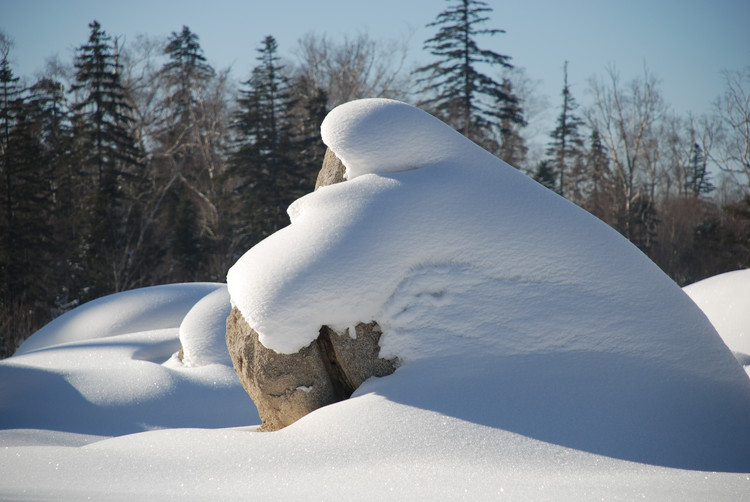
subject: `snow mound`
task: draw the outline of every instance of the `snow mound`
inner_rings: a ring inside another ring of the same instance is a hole
[[[224,342],[226,316],[231,308],[225,284],[196,283],[149,287],[110,295],[80,306],[48,324],[29,338],[14,356],[0,362],[0,429],[36,429],[65,433],[110,436],[166,427],[224,427],[245,424],[247,420],[258,420],[256,410],[235,375]],[[183,362],[175,356],[182,343]]]
[[[99,298],[78,307],[62,315],[46,325],[25,341],[15,353],[18,355],[60,344],[89,339],[93,337],[102,338],[145,330],[177,328],[187,313],[196,302],[211,292],[224,287],[221,283],[190,283],[165,285],[143,288],[114,294]]]
[[[746,371],[750,374],[750,269],[729,272],[705,279],[682,288],[701,309],[727,345],[734,353],[737,358],[745,367]]]
[[[183,365],[190,367],[194,367],[217,363],[232,367],[232,363],[228,353],[225,339],[226,327],[226,322],[231,310],[230,298],[226,286],[221,286],[201,299],[193,306],[184,318],[179,328],[179,337],[183,351]]]
[[[321,133],[324,143],[335,152],[346,167],[345,177],[350,180],[367,173],[382,174],[419,168],[434,162],[454,160],[455,155],[462,153],[463,138],[436,118],[417,108],[405,106],[396,101],[380,99],[354,101],[340,106],[331,111],[321,125]],[[368,120],[359,120],[362,115],[367,115]],[[369,138],[363,143],[362,138]]]
[[[343,104],[327,117],[322,127],[324,140],[350,171],[347,182],[325,187],[296,201],[290,208],[291,224],[249,250],[227,274],[230,297],[267,348],[291,354],[314,340],[322,324],[343,325],[377,320],[383,329],[381,357],[398,357],[405,363],[395,374],[380,380],[374,388],[387,398],[555,443],[620,458],[689,468],[750,469],[750,381],[697,306],[639,250],[602,222],[523,175],[429,115],[401,102],[375,99]]]

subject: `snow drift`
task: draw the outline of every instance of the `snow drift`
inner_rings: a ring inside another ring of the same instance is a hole
[[[302,500],[332,498],[351,500],[496,500],[500,498],[535,500],[653,499],[658,500],[742,500],[749,491],[750,467],[750,381],[697,306],[643,255],[599,221],[546,190],[421,111],[391,100],[365,100],[344,105],[331,113],[323,125],[324,141],[347,163],[349,180],[302,198],[290,208],[293,223],[247,253],[229,273],[231,299],[275,351],[293,351],[307,342],[320,323],[343,325],[375,318],[384,330],[382,353],[398,355],[403,364],[392,376],[366,381],[351,399],[315,411],[278,433],[252,433],[260,420],[221,350],[224,338],[222,319],[229,311],[227,287],[219,284],[173,285],[116,294],[80,307],[34,334],[16,355],[0,363],[0,499],[21,500],[143,499]],[[719,294],[723,281],[704,284],[706,298]],[[173,356],[182,344],[183,361]]]
[[[107,436],[128,434],[166,427],[218,427],[239,426],[258,419],[256,410],[237,380],[224,344],[225,320],[230,308],[226,286],[215,282],[166,285],[139,289],[107,296],[85,304],[61,316],[38,331],[23,344],[14,356],[0,363],[0,429],[36,429],[69,433]],[[182,345],[183,362],[175,355]]]
[[[322,125],[323,140],[346,165],[348,181],[323,188],[296,201],[290,208],[291,224],[248,251],[228,273],[230,297],[266,347],[291,354],[314,340],[321,324],[343,325],[377,320],[383,328],[381,357],[399,357],[405,366],[369,388],[391,399],[551,442],[624,459],[690,468],[750,470],[750,383],[705,316],[685,294],[644,255],[607,225],[505,164],[427,113],[397,101],[377,99],[351,102],[332,111]]]
[[[682,288],[706,315],[719,334],[738,360],[745,368],[750,376],[750,269],[746,269],[724,273],[695,283]]]

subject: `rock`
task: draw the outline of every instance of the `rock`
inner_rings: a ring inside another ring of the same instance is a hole
[[[255,403],[262,421],[261,431],[279,430],[318,408],[347,398],[370,376],[385,376],[395,371],[395,362],[378,358],[381,331],[376,322],[356,325],[356,338],[350,338],[347,328],[343,334],[324,326],[316,340],[295,354],[281,354],[265,347],[259,342],[257,333],[248,325],[237,308],[233,308],[227,321],[226,341],[233,365],[241,383]]]
[[[327,326],[322,326],[318,338],[295,354],[280,354],[260,344],[257,333],[247,323],[239,311],[234,306],[227,320],[226,341],[235,371],[243,386],[255,403],[262,421],[261,431],[272,431],[281,429],[320,407],[349,398],[364,381],[373,376],[381,377],[394,373],[396,361],[379,358],[379,341],[382,331],[376,322],[356,324],[353,339],[346,327],[341,333]],[[345,166],[329,148],[325,155],[322,168],[317,178],[315,189],[344,181]]]
[[[330,149],[326,149],[322,167],[317,177],[316,181],[315,190],[323,186],[329,185],[345,181],[344,175],[346,168],[337,156]]]
[[[359,323],[355,326],[355,337],[351,338],[348,327],[342,332],[338,332],[327,326],[323,326],[319,336],[316,341],[321,348],[321,355],[328,357],[329,373],[334,386],[340,386],[347,398],[366,380],[372,376],[381,377],[393,373],[395,366],[395,361],[379,358],[379,342],[382,332],[379,325],[375,322]]]
[[[259,341],[257,333],[249,326],[237,309],[233,308],[227,321],[226,341],[235,371],[241,383],[256,405],[262,421],[262,430],[272,431],[285,427],[315,409],[343,398],[334,395],[334,391],[317,344],[312,344],[295,354],[280,354],[263,346]]]

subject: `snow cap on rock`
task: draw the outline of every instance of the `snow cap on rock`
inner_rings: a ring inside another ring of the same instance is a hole
[[[354,101],[343,104],[331,111],[322,123],[321,133],[324,143],[339,157],[346,167],[346,178],[350,180],[367,173],[382,174],[419,168],[433,163],[451,159],[464,149],[459,146],[467,140],[448,125],[424,111],[399,101],[373,98]]]

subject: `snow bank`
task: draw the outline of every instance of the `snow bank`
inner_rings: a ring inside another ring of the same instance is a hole
[[[230,299],[226,286],[222,286],[204,297],[193,306],[181,322],[179,330],[179,337],[183,350],[183,365],[190,367],[194,367],[217,363],[232,367],[232,363],[228,353],[225,339],[226,321],[231,309]]]
[[[96,299],[62,315],[42,328],[24,342],[15,353],[18,355],[60,344],[87,339],[94,337],[100,338],[146,330],[177,328],[187,313],[199,299],[212,292],[225,286],[214,283],[192,283],[164,285],[122,292]]]
[[[225,347],[225,318],[230,308],[226,285],[213,283],[196,283],[150,287],[111,295],[80,306],[55,320],[30,337],[13,357],[0,362],[0,429],[37,429],[70,433],[108,436],[126,434],[164,427],[223,427],[240,425],[257,418],[257,412],[235,375]],[[183,339],[184,362],[178,361],[176,354]]]
[[[561,447],[495,428],[483,426],[408,405],[392,402],[372,392],[319,410],[280,432],[258,433],[235,429],[167,429],[90,442],[82,446],[16,446],[0,432],[0,497],[12,500],[106,500],[110,501],[159,500],[329,500],[480,501],[509,500],[562,501],[601,500],[718,501],[743,500],[750,486],[748,475],[678,470],[627,462]]]
[[[378,319],[384,330],[382,351],[400,356],[404,363],[392,376],[368,380],[351,399],[317,410],[278,433],[252,433],[260,420],[222,352],[227,292],[225,285],[183,285],[121,293],[81,307],[32,336],[19,354],[0,362],[0,498],[14,500],[158,500],[197,499],[496,500],[500,498],[542,500],[743,500],[750,489],[750,382],[706,318],[687,296],[632,246],[595,219],[524,177],[423,113],[399,103],[379,100],[352,103],[332,111],[323,128],[327,143],[350,164],[349,180],[305,197],[292,206],[293,223],[246,254],[230,272],[231,297],[275,349],[290,351],[309,340],[311,326]],[[183,362],[173,357],[182,342]]]
[[[502,162],[433,117],[403,103],[377,99],[348,103],[331,112],[322,125],[323,140],[347,164],[349,181],[317,190],[290,206],[291,224],[248,251],[228,273],[230,297],[267,348],[290,354],[312,342],[322,324],[342,325],[377,320],[383,329],[381,357],[398,357],[406,364],[377,388],[386,397],[407,402],[438,411],[559,444],[626,459],[693,468],[750,469],[750,381],[695,304],[639,250],[602,222]]]
[[[745,367],[746,371],[750,376],[750,268],[721,274],[686,286],[684,290],[706,315],[726,344]]]

